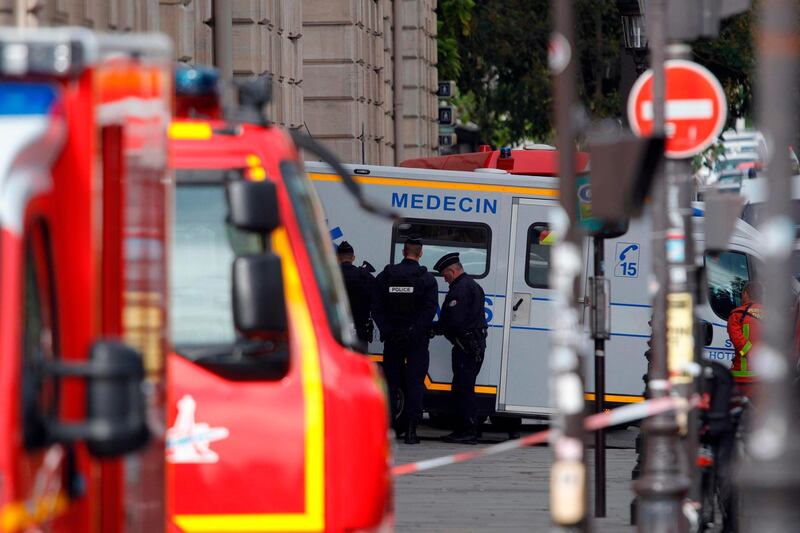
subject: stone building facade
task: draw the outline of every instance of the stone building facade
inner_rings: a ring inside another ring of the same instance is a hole
[[[234,78],[267,73],[273,75],[273,99],[267,111],[270,119],[288,127],[305,129],[332,149],[347,163],[395,164],[393,50],[393,1],[402,2],[402,27],[403,158],[433,155],[437,149],[436,0],[215,0],[231,3],[232,55]],[[176,60],[192,64],[213,65],[215,61],[213,0],[0,0],[0,25],[43,26],[75,25],[110,31],[163,31],[174,39]]]

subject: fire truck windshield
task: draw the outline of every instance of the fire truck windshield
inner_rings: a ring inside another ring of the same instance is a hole
[[[333,245],[328,237],[320,202],[312,185],[297,163],[290,161],[284,161],[279,166],[294,208],[321,295],[332,334],[341,345],[352,346],[355,342],[355,337],[348,326],[350,322],[346,293],[340,277],[333,253]]]
[[[203,347],[232,345],[236,338],[233,322],[231,300],[231,266],[237,253],[258,253],[261,247],[260,240],[256,235],[243,232],[226,223],[228,210],[224,185],[220,182],[206,182],[180,179],[193,171],[179,171],[175,202],[175,220],[172,238],[170,303],[172,311],[171,326],[173,342],[178,347]]]

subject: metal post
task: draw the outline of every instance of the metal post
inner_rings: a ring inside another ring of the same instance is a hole
[[[403,112],[404,101],[403,78],[403,41],[402,0],[393,0],[393,90],[394,138],[394,153],[395,165],[399,165],[404,158]]]
[[[600,329],[597,314],[601,304],[606,308],[606,302],[596,302],[597,296],[601,293],[600,289],[605,284],[604,239],[596,236],[593,243],[594,247],[594,278],[593,285],[595,289],[593,297],[593,305],[595,311],[594,367],[595,389],[595,405],[597,413],[603,413],[605,406],[605,335],[599,334]],[[595,516],[599,518],[606,516],[606,442],[604,428],[595,432]]]
[[[572,1],[554,0],[555,29],[550,42],[550,67],[554,75],[555,113],[559,154],[560,196],[563,212],[553,223],[554,230],[560,238],[554,250],[550,278],[556,304],[550,361],[551,371],[551,393],[558,411],[553,421],[553,433],[551,444],[554,451],[554,461],[551,469],[550,502],[551,517],[558,531],[584,531],[587,526],[586,506],[587,502],[585,457],[583,424],[584,390],[578,354],[581,345],[579,315],[577,300],[582,262],[581,251],[582,236],[577,220],[577,197],[575,171],[575,84],[576,78],[573,12]]]
[[[28,3],[26,0],[15,0],[15,8],[14,12],[15,16],[15,25],[19,28],[27,27]]]
[[[742,504],[746,510],[739,515],[747,518],[742,531],[768,533],[796,531],[800,522],[800,438],[798,434],[798,401],[792,387],[792,379],[796,376],[793,343],[795,325],[792,321],[792,292],[789,288],[792,272],[790,260],[796,234],[791,215],[791,171],[788,148],[797,129],[797,121],[798,35],[798,20],[800,9],[796,0],[761,0],[760,28],[755,31],[758,44],[758,114],[760,127],[769,143],[767,218],[761,226],[764,245],[765,315],[760,343],[755,346],[751,366],[759,380],[753,404],[752,422],[747,451],[750,457],[743,465],[739,479],[742,485]]]
[[[226,83],[231,83],[233,79],[232,38],[232,23],[231,0],[214,0],[213,5],[213,20],[214,66],[219,70],[222,80]]]
[[[666,235],[669,276],[667,304],[667,318],[669,342],[667,352],[668,371],[670,376],[671,394],[689,400],[695,389],[695,377],[699,374],[698,355],[695,345],[695,304],[698,299],[696,279],[695,249],[691,200],[694,186],[691,167],[691,159],[669,159],[665,165],[668,196],[667,205],[668,223]],[[697,470],[688,468],[693,463],[697,453],[698,424],[689,422],[696,420],[696,412],[679,415],[679,433],[683,438],[684,458],[679,464],[682,474],[687,476],[692,499],[698,502],[700,497],[699,488],[700,479]],[[691,60],[691,46],[684,44],[671,44],[665,49],[668,60]]]
[[[637,480],[634,486],[639,499],[637,514],[638,531],[650,533],[674,533],[687,531],[688,527],[682,511],[683,500],[688,489],[688,480],[681,472],[680,465],[684,457],[680,449],[678,434],[679,428],[674,414],[664,414],[647,419],[642,426],[645,436],[646,453],[642,477]],[[667,303],[666,299],[669,272],[666,255],[666,231],[669,221],[667,217],[667,184],[662,167],[657,175],[653,188],[653,260],[657,289],[653,303],[652,336],[653,344],[648,379],[648,389],[652,398],[669,396],[670,388],[667,360],[667,344],[666,333]],[[654,135],[664,131],[665,121],[664,110],[665,82],[664,63],[665,55],[666,5],[665,0],[652,0],[648,5],[648,33],[650,37],[653,78]]]
[[[366,164],[365,157],[365,143],[366,139],[365,132],[365,127],[364,123],[362,123],[361,132],[359,139],[361,142],[361,154],[362,164]]]

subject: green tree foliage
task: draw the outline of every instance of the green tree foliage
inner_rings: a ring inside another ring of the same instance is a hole
[[[753,90],[755,59],[755,53],[752,35],[752,30],[755,19],[755,6],[745,13],[722,22],[719,37],[713,40],[701,39],[694,43],[693,50],[696,61],[710,70],[720,81],[725,91],[729,108],[728,121],[731,126],[737,117],[751,117],[753,109]]]
[[[460,95],[455,100],[460,120],[475,122],[480,128],[484,139],[497,147],[526,139],[548,142],[553,139],[552,98],[552,80],[547,64],[547,46],[551,30],[551,0],[440,0],[438,9],[439,25],[439,79],[456,79]],[[621,21],[615,0],[575,0],[576,53],[579,60],[577,93],[592,120],[610,117],[619,117],[623,109],[623,97],[620,93],[620,63],[623,52]],[[696,60],[711,70],[721,81],[730,104],[729,120],[752,114],[752,88],[754,53],[751,29],[754,19],[754,7],[748,13],[723,21],[719,39],[695,41],[693,48]]]
[[[440,0],[438,5],[437,20],[438,67],[439,78],[445,80],[456,80],[461,75],[461,60],[459,48],[459,41],[469,36],[472,11],[475,6],[474,0]]]
[[[475,122],[481,129],[483,137],[496,146],[510,144],[525,138],[548,142],[552,137],[552,81],[547,64],[547,47],[551,30],[551,2],[546,0],[442,0],[439,4],[439,79],[456,79],[460,94],[456,100],[461,120]],[[577,0],[577,53],[580,60],[579,76],[580,82],[579,93],[591,115],[600,117],[615,113],[620,101],[618,93],[620,25],[615,0]],[[470,16],[465,16],[466,3],[473,4]]]

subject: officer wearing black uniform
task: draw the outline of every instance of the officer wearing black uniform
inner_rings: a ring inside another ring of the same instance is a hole
[[[486,346],[487,325],[484,310],[484,290],[464,270],[460,262],[458,253],[450,253],[441,257],[434,267],[445,279],[449,285],[449,290],[442,305],[439,320],[434,326],[434,333],[443,335],[453,344],[452,353],[454,416],[456,423],[455,432],[442,438],[447,442],[469,444],[477,444],[477,425],[476,401],[474,389],[477,376],[483,363]]]
[[[359,340],[366,344],[372,341],[373,332],[372,321],[370,317],[374,278],[366,266],[356,267],[353,263],[355,259],[354,249],[347,241],[343,241],[337,248],[337,256],[342,272],[353,317],[356,334]]]
[[[429,358],[429,332],[435,315],[438,298],[437,282],[431,273],[418,263],[422,253],[422,243],[420,239],[408,238],[404,244],[402,262],[388,266],[376,277],[372,313],[384,344],[384,357],[383,366],[387,381],[394,424],[398,437],[405,433],[405,444],[419,444],[416,432],[417,422],[421,418],[424,387],[424,380],[428,370]],[[405,392],[404,421],[399,418],[398,393],[401,388]]]

